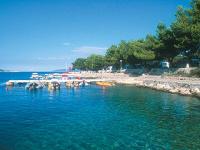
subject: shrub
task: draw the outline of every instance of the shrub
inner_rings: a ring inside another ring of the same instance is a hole
[[[200,77],[200,68],[196,68],[196,69],[191,70],[190,75],[196,77]]]

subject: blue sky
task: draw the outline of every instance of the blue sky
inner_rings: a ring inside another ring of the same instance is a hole
[[[85,57],[93,53],[104,54],[107,48],[113,44],[117,44],[122,40],[129,40],[141,38],[144,38],[146,34],[154,34],[156,27],[159,22],[162,22],[168,25],[175,19],[175,13],[178,5],[182,5],[187,8],[189,4],[189,0],[107,0],[0,0],[0,68],[9,70],[28,71],[39,71],[59,69],[71,64],[76,57]]]

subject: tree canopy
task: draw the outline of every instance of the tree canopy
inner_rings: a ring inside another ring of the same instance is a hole
[[[160,23],[158,24],[155,35],[148,34],[144,39],[142,39],[127,41],[122,40],[119,44],[115,45],[114,44],[108,48],[105,55],[92,55],[86,58],[79,58],[73,63],[73,67],[83,70],[89,69],[90,70],[96,70],[104,68],[108,66],[114,66],[119,69],[120,65],[120,61],[122,59],[123,65],[127,65],[142,64],[146,64],[146,62],[154,60],[158,61],[163,60],[167,60],[171,62],[177,62],[180,58],[176,56],[182,55],[184,59],[187,56],[187,60],[191,60],[193,57],[200,58],[200,0],[191,0],[191,7],[186,9],[180,6],[178,8],[176,14],[176,18],[169,27],[164,24]]]

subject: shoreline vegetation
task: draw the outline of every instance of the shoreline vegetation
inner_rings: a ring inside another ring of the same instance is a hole
[[[84,78],[90,78],[97,79],[110,80],[116,82],[117,84],[134,85],[140,87],[145,87],[161,91],[188,96],[194,96],[198,98],[200,98],[200,82],[199,78],[183,77],[170,76],[160,75],[152,75],[144,74],[140,76],[131,76],[130,74],[124,73],[109,73],[103,72],[105,73],[89,72],[81,72],[81,76]]]
[[[73,68],[81,70],[97,71],[111,67],[116,70],[122,69],[123,68],[127,69],[142,68],[158,68],[161,66],[161,62],[165,62],[169,63],[169,67],[175,68],[190,67],[200,67],[200,4],[200,0],[191,0],[191,4],[189,8],[184,8],[179,6],[176,13],[176,19],[168,26],[162,23],[158,24],[155,35],[148,34],[145,38],[141,39],[126,41],[122,40],[119,44],[115,44],[109,47],[104,55],[93,54],[86,58],[77,58],[73,63]]]
[[[110,79],[122,84],[132,84],[141,87],[147,87],[158,90],[185,95],[200,97],[200,14],[200,0],[191,0],[189,8],[178,7],[176,14],[176,19],[168,26],[162,23],[158,24],[155,35],[148,34],[145,38],[141,39],[126,41],[123,40],[118,44],[113,45],[109,47],[104,55],[93,54],[86,58],[77,58],[73,63],[73,68],[80,70],[83,77],[89,78],[95,78]],[[113,68],[115,70],[134,70],[133,72],[125,73],[105,73],[109,70],[112,72]],[[166,68],[170,71],[160,73],[161,68]],[[170,64],[163,67],[161,63]],[[104,70],[106,71],[103,73],[96,73]],[[152,75],[149,70],[154,70]],[[156,70],[158,70],[159,74],[155,74]],[[134,75],[143,75],[141,76],[132,76]]]

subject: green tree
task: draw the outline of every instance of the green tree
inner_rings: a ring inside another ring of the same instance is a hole
[[[123,62],[123,66],[124,65],[129,63],[128,59],[130,54],[129,50],[130,52],[130,47],[129,42],[127,42],[123,40],[119,43],[119,45],[118,46],[114,45],[111,46],[107,51],[105,56],[108,64],[111,65],[112,65],[118,68],[120,67],[120,60],[124,61]]]
[[[171,25],[172,30],[175,36],[175,42],[176,40],[175,47],[177,48],[183,53],[191,58],[193,56],[196,54],[200,46],[200,0],[192,0],[190,9],[184,9],[183,7],[179,7],[177,11],[176,17],[176,21]]]
[[[176,20],[168,27],[164,24],[161,23],[157,25],[156,35],[147,35],[145,39],[140,40],[126,41],[122,41],[117,45],[113,45],[109,48],[107,50],[105,57],[100,55],[92,55],[85,59],[79,59],[74,62],[74,66],[80,69],[84,69],[97,70],[104,68],[106,66],[115,66],[119,68],[121,59],[123,61],[123,65],[128,64],[133,65],[137,63],[144,64],[148,61],[155,60],[161,60],[166,59],[171,62],[177,63],[183,60],[185,61],[186,57],[189,61],[193,57],[200,57],[200,0],[192,0],[190,9],[185,9],[179,6],[176,15]],[[178,54],[184,54],[187,56],[183,59],[177,56],[183,56]]]
[[[86,69],[86,65],[85,62],[86,64],[86,59],[82,58],[77,58],[79,59],[76,59],[74,63],[71,64],[73,64],[73,68],[80,69],[81,70],[85,70]]]
[[[148,61],[155,59],[155,53],[153,51],[146,49],[146,45],[144,40],[136,40],[138,41],[133,41],[129,42],[129,55],[128,60],[129,64],[135,65],[133,64],[137,63],[141,63],[145,64]]]
[[[189,17],[188,11],[184,10],[183,7],[178,7],[178,9],[176,15],[176,20],[171,26],[173,33],[175,37],[175,41],[174,46],[175,47],[181,51],[183,52],[184,51],[191,49],[192,45],[192,41],[191,26],[190,27],[191,23],[190,16]]]
[[[200,51],[200,0],[193,0],[191,4],[191,9],[189,11],[189,15],[190,13],[192,20],[191,18],[192,22],[191,30],[192,42],[193,46],[192,47],[192,52],[195,54],[199,55]]]
[[[118,47],[120,55],[119,59],[118,57],[118,63],[121,59],[124,63],[125,64],[126,64],[128,60],[129,54],[129,49],[130,49],[129,45],[126,41],[122,40],[119,45]]]
[[[94,54],[92,55],[88,57],[87,56],[86,63],[85,61],[86,67],[87,69],[96,71],[104,68],[105,64],[105,60],[104,56],[100,55],[96,55]]]
[[[155,59],[159,59],[160,58],[159,55],[160,57],[159,50],[160,46],[161,48],[161,43],[157,37],[152,35],[147,35],[144,42],[145,42],[144,46],[146,50],[153,51],[155,54]]]
[[[119,58],[119,56],[118,47],[116,45],[112,45],[111,47],[107,49],[105,56],[105,60],[106,66],[115,66],[116,65]]]
[[[174,57],[178,55],[180,53],[179,48],[178,50],[175,46],[174,48],[175,42],[175,38],[173,34],[173,30],[172,32],[171,28],[167,28],[164,24],[160,23],[159,25],[158,23],[157,30],[157,37],[159,41],[158,54],[158,59],[166,59],[170,61],[172,61]]]

